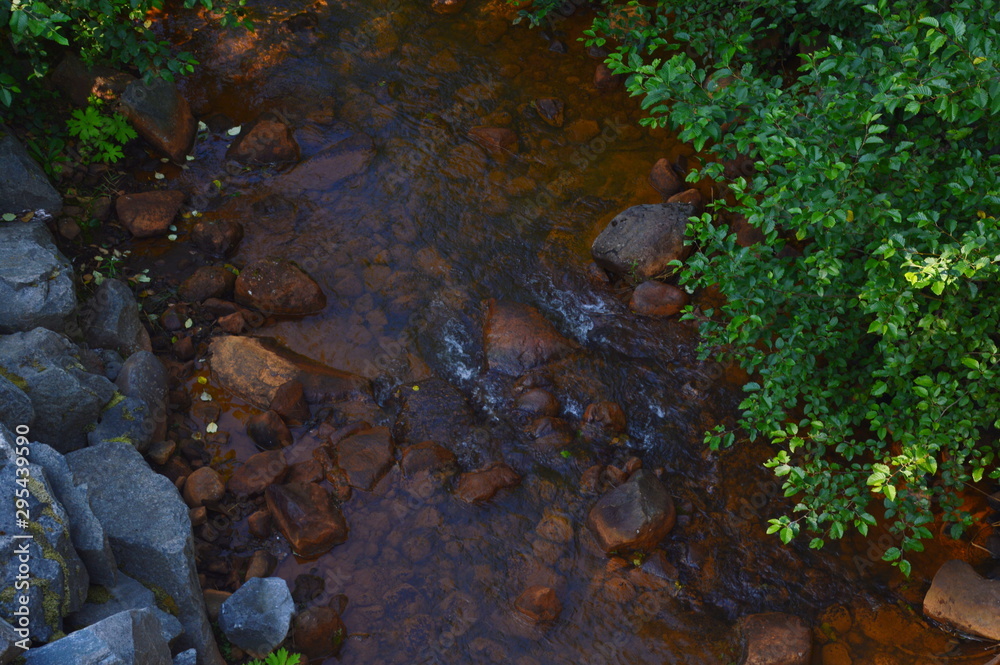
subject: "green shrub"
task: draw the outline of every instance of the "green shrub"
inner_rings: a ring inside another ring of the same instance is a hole
[[[920,550],[938,508],[955,538],[971,523],[956,492],[987,474],[996,479],[997,430],[1000,426],[1000,225],[996,220],[1000,195],[1000,69],[1000,7],[997,0],[926,2],[907,0],[767,0],[686,2],[663,0],[653,7],[607,4],[588,35],[588,43],[615,47],[608,61],[650,113],[648,124],[670,127],[707,156],[687,179],[725,180],[722,161],[749,156],[755,171],[729,181],[729,195],[688,227],[689,238],[701,248],[687,262],[680,280],[691,288],[719,287],[726,303],[715,309],[688,309],[687,317],[701,322],[703,357],[722,355],[736,360],[751,373],[738,425],[750,438],[767,437],[776,449],[768,465],[783,481],[785,494],[798,499],[792,514],[772,521],[770,529],[788,542],[806,528],[816,549],[853,527],[865,535],[882,514],[898,541],[884,556],[909,573],[905,552]],[[763,235],[764,241],[744,248],[724,222],[740,214]],[[713,447],[734,444],[738,430],[717,429],[706,436]]]
[[[162,8],[163,0],[11,0],[0,0],[0,39],[16,54],[30,63],[29,79],[45,76],[51,64],[53,47],[71,47],[80,53],[85,62],[103,61],[117,67],[131,67],[145,75],[156,75],[168,78],[193,71],[194,59],[188,52],[174,53],[168,42],[156,39],[147,16],[151,10]],[[246,0],[184,0],[183,6],[188,9],[200,6],[208,10],[221,9],[221,25],[226,26],[239,24],[252,27],[243,9]],[[19,87],[18,81],[9,75],[0,77],[0,103],[9,107]]]
[[[268,655],[264,661],[256,660],[251,661],[246,665],[299,665],[301,657],[299,654],[289,654],[283,647],[275,652]]]
[[[79,138],[79,150],[85,163],[95,162],[114,163],[123,157],[122,146],[129,140],[137,137],[137,133],[120,113],[102,114],[100,109],[103,104],[100,100],[92,97],[88,106],[84,109],[77,109],[73,111],[67,125],[69,135]]]

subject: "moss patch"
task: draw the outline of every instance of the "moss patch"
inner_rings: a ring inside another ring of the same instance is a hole
[[[140,580],[141,584],[153,592],[157,607],[163,611],[175,616],[180,617],[180,612],[179,607],[174,598],[161,587],[147,581]]]
[[[105,586],[98,585],[89,585],[88,592],[86,599],[86,603],[97,604],[105,604],[111,600],[111,595]]]
[[[112,397],[104,407],[103,406],[102,412],[106,412],[119,404],[125,399],[125,395],[116,390]]]
[[[28,384],[24,378],[6,370],[2,367],[0,367],[0,376],[1,376],[9,381],[21,390],[27,392],[28,388]]]

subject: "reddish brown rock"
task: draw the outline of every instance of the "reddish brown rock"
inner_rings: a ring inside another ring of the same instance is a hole
[[[250,264],[243,269],[236,281],[235,287],[236,299],[238,303],[256,308],[264,313],[291,316],[299,316],[317,313],[326,306],[326,297],[319,285],[308,274],[292,261],[281,259],[264,259]]]
[[[692,188],[674,194],[667,199],[666,203],[682,203],[691,205],[693,210],[693,216],[701,216],[705,210],[704,200],[700,191]]]
[[[309,419],[311,415],[308,403],[305,397],[304,388],[300,381],[292,380],[285,383],[278,387],[270,405],[270,410],[280,415],[285,421],[294,426],[300,425]]]
[[[642,283],[636,287],[630,299],[629,306],[632,311],[645,316],[654,317],[667,317],[677,315],[689,302],[689,296],[681,289],[672,285],[650,280]]]
[[[118,218],[134,237],[143,238],[166,234],[185,199],[183,192],[168,190],[125,195],[118,198],[115,204]]]
[[[248,519],[248,529],[251,535],[258,538],[268,538],[273,532],[273,525],[270,513],[266,510],[260,510],[251,514]]]
[[[464,7],[466,3],[466,0],[431,0],[430,6],[432,11],[439,14],[446,15],[455,14],[461,11]]]
[[[217,320],[217,324],[222,331],[230,334],[237,335],[243,332],[247,327],[247,322],[246,317],[243,312],[238,311],[221,317]]]
[[[568,422],[560,418],[544,417],[533,420],[529,428],[530,432],[534,438],[537,446],[543,449],[556,450],[561,450],[567,447],[572,441],[573,437],[572,430]]]
[[[574,143],[585,143],[596,137],[600,134],[600,127],[596,121],[589,119],[579,119],[569,124],[566,128],[566,135],[569,140]]]
[[[484,345],[490,369],[512,376],[518,376],[531,369],[565,356],[575,348],[574,344],[563,336],[534,308],[518,303],[489,300],[484,331]]]
[[[300,148],[293,135],[292,129],[276,115],[266,111],[250,124],[243,127],[242,131],[229,147],[226,154],[227,158],[246,164],[268,164],[297,162],[300,156]]]
[[[337,611],[329,607],[316,606],[307,609],[297,614],[294,620],[292,632],[293,646],[311,660],[321,661],[338,655],[346,636],[346,629]]]
[[[325,489],[315,484],[292,483],[283,485],[270,485],[265,492],[266,501],[276,527],[288,541],[296,554],[306,558],[318,557],[336,545],[346,541],[349,529],[342,513],[335,507]]]
[[[232,291],[236,277],[230,270],[219,266],[204,266],[199,268],[181,284],[178,290],[178,296],[183,300],[190,302],[202,302],[210,298],[221,298],[226,296]]]
[[[534,623],[551,623],[558,618],[562,610],[562,606],[555,591],[551,587],[533,586],[525,590],[518,598],[515,603],[516,610],[524,617]]]
[[[324,481],[324,471],[322,465],[314,459],[310,459],[295,464],[290,467],[286,480],[288,482],[317,483]]]
[[[730,231],[736,235],[736,241],[739,246],[744,247],[749,247],[764,241],[765,237],[762,231],[758,228],[750,224],[745,215],[735,215],[730,224]]]
[[[370,396],[370,386],[368,381],[359,376],[331,368],[284,348],[273,339],[257,337],[220,336],[212,340],[209,351],[213,376],[220,385],[258,408],[267,409],[274,398],[278,388],[288,381],[297,380],[302,383],[307,400],[311,403],[338,402]]]
[[[288,467],[284,453],[280,450],[273,450],[259,453],[252,456],[241,466],[237,468],[228,481],[228,488],[230,492],[239,497],[247,497],[262,493],[270,485],[280,482],[286,475]]]
[[[649,176],[649,182],[655,190],[665,198],[672,197],[683,189],[683,185],[679,177],[675,172],[671,163],[665,158],[661,158],[654,165]]]
[[[951,626],[962,632],[992,641],[1000,640],[1000,581],[982,578],[968,563],[957,559],[945,562],[935,575],[923,603],[924,614],[935,621]]]
[[[139,135],[155,148],[177,162],[184,162],[184,157],[193,143],[197,128],[197,124],[191,112],[187,101],[181,96],[173,83],[157,78],[148,80],[136,80],[130,83],[121,95],[120,104],[121,112],[135,128]]]
[[[219,474],[212,467],[204,466],[194,471],[187,479],[184,485],[183,498],[188,505],[193,508],[220,501],[225,493],[225,486]]]
[[[266,450],[278,449],[290,446],[294,440],[292,434],[279,415],[271,410],[260,414],[256,414],[247,419],[246,432],[259,448]]]
[[[626,482],[605,494],[590,511],[587,523],[602,548],[606,552],[653,549],[672,529],[677,518],[673,503],[661,481],[651,472],[640,469]]]
[[[413,477],[421,473],[450,473],[456,469],[456,457],[450,450],[432,441],[427,441],[410,446],[403,450],[400,464],[404,476]]]
[[[391,434],[387,427],[378,427],[365,430],[341,440],[336,447],[336,463],[347,475],[352,487],[370,492],[379,480],[388,472],[394,461],[394,446]]]
[[[605,401],[589,404],[585,410],[583,417],[583,422],[587,424],[595,425],[615,433],[625,432],[627,424],[626,415],[623,409],[617,403]]]
[[[740,665],[810,665],[812,652],[812,630],[799,618],[792,615],[774,612],[747,616],[740,619],[739,628],[744,644],[744,654]]]
[[[564,103],[559,98],[540,98],[535,101],[535,108],[542,119],[548,124],[554,127],[562,127],[564,122]]]
[[[225,219],[210,219],[202,217],[191,230],[191,238],[198,248],[211,256],[224,257],[231,255],[245,236],[243,226],[237,221]]]
[[[600,487],[600,483],[605,467],[602,465],[593,465],[584,471],[581,477],[580,484],[581,491],[585,493],[595,493],[599,491]]]
[[[231,592],[213,589],[205,589],[203,592],[207,614],[211,622],[217,622],[221,606],[232,594]]]
[[[189,511],[189,517],[191,521],[192,527],[197,527],[207,523],[207,509],[203,506],[195,508],[191,508]]]
[[[511,129],[500,127],[474,127],[468,131],[468,137],[478,144],[491,155],[503,157],[509,154],[516,154],[518,150],[518,137]]]
[[[520,483],[521,477],[509,466],[503,463],[496,463],[486,468],[462,474],[459,478],[455,493],[458,498],[468,503],[479,503],[491,500],[501,489],[513,487]]]
[[[254,552],[248,565],[244,579],[261,578],[269,577],[273,572],[277,565],[277,560],[274,555],[265,550],[259,550]]]
[[[514,403],[514,408],[524,413],[532,416],[549,417],[557,416],[559,411],[560,406],[558,400],[549,391],[539,388],[535,388],[527,391],[518,397]]]
[[[191,336],[181,336],[172,346],[172,351],[179,360],[184,361],[193,360],[196,355],[196,349],[194,341]]]

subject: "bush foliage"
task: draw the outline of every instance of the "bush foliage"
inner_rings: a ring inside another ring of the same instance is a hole
[[[918,1],[908,0],[708,0],[696,3],[662,0],[654,5],[606,2],[587,35],[588,44],[613,46],[608,63],[649,111],[648,124],[671,127],[705,157],[688,179],[724,180],[722,161],[749,157],[755,170],[728,183],[729,195],[687,229],[699,249],[683,268],[681,282],[699,289],[717,285],[726,303],[713,310],[690,309],[686,315],[701,322],[703,356],[727,355],[751,372],[738,425],[751,437],[768,436],[776,451],[768,464],[797,502],[792,514],[772,521],[770,529],[786,542],[808,530],[817,549],[853,527],[865,535],[882,515],[900,543],[884,555],[909,573],[906,551],[921,551],[937,509],[956,538],[970,522],[957,493],[969,482],[998,476],[996,461],[1000,410],[1000,224],[996,221],[1000,189],[1000,33],[1000,4],[995,0]],[[723,220],[740,214],[765,237],[763,241],[744,248]],[[732,445],[738,432],[717,430],[706,435],[712,446]],[[530,17],[536,21],[561,3],[548,2]]]
[[[105,62],[117,67],[130,67],[145,75],[158,75],[168,78],[193,71],[195,60],[189,53],[175,53],[168,42],[157,39],[151,28],[150,12],[162,8],[164,0],[0,0],[0,55],[7,55],[0,62],[9,61],[11,54],[28,62],[28,78],[37,78],[47,74],[54,52],[63,47],[69,47],[78,52],[86,62]],[[183,0],[183,6],[189,9],[200,7],[210,11],[220,8],[222,25],[250,24],[243,9],[246,0]],[[0,74],[0,104],[11,106],[14,96],[21,88],[18,79],[7,72]]]

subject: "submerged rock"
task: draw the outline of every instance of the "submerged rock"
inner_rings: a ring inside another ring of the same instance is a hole
[[[73,266],[57,248],[49,231],[40,220],[27,222],[0,222],[0,334],[31,330],[39,326],[58,331],[63,331],[72,318],[77,302],[73,281]],[[3,173],[3,166],[0,160],[0,173]]]
[[[271,258],[258,261],[246,266],[240,273],[235,282],[235,298],[238,303],[256,308],[264,313],[291,316],[301,316],[318,313],[326,306],[327,300],[323,291],[313,278],[291,260]]]
[[[234,220],[222,219],[210,219],[202,217],[191,230],[191,239],[200,250],[212,256],[227,257],[235,251],[244,236],[244,228],[240,223]]]
[[[288,633],[295,606],[286,582],[282,578],[251,578],[222,603],[219,615],[219,626],[230,642],[257,658],[264,658],[283,642]]]
[[[562,607],[561,603],[554,589],[541,586],[532,586],[525,590],[518,598],[515,603],[515,607],[521,616],[534,623],[551,623],[559,617]]]
[[[678,287],[653,280],[642,283],[636,287],[630,299],[629,306],[631,310],[639,314],[652,317],[668,317],[678,314],[689,302],[688,295]]]
[[[1000,639],[1000,581],[984,579],[966,562],[959,560],[950,560],[943,564],[934,577],[923,603],[924,614],[931,619],[949,625],[962,632],[995,641]]]
[[[295,617],[293,630],[293,640],[296,648],[311,660],[321,661],[326,658],[338,655],[347,634],[346,628],[337,611],[329,607],[318,606],[311,607],[300,613]]]
[[[503,463],[495,463],[487,468],[465,473],[460,476],[455,491],[457,497],[467,503],[482,503],[490,500],[502,489],[517,486],[521,480],[520,475],[508,465]]]
[[[534,308],[519,303],[489,300],[484,331],[484,345],[489,369],[512,376],[518,376],[534,368],[562,357],[574,350],[575,344],[563,336]]]
[[[238,497],[247,497],[262,493],[270,485],[281,481],[289,469],[283,450],[270,450],[253,455],[241,466],[236,470],[230,478],[227,485],[228,490]]]
[[[317,557],[335,546],[346,541],[349,529],[342,513],[332,502],[328,492],[316,484],[290,483],[283,485],[270,485],[265,492],[268,508],[276,526],[289,542],[295,554],[307,558]]]
[[[270,112],[260,114],[251,124],[244,126],[239,136],[232,143],[226,153],[227,158],[246,164],[263,164],[286,163],[298,161],[300,153],[299,145],[294,138],[292,129],[276,115]]]
[[[612,273],[638,281],[648,280],[674,271],[669,264],[675,260],[684,260],[690,254],[691,248],[685,245],[685,231],[688,218],[694,213],[690,205],[673,203],[633,206],[613,218],[592,244],[592,254],[597,264]]]
[[[173,665],[170,650],[160,631],[160,623],[151,612],[144,610],[131,610],[116,614],[90,626],[44,646],[32,649],[25,653],[27,665],[148,665]]]
[[[359,432],[343,439],[336,446],[337,455],[336,459],[338,466],[346,472],[352,487],[370,492],[377,483],[388,471],[394,463],[394,445],[390,431],[385,427],[377,427]]]
[[[676,517],[674,505],[663,484],[652,472],[640,469],[634,473],[628,481],[605,494],[590,511],[587,523],[603,550],[608,553],[621,550],[648,550],[654,548],[673,528]]]
[[[268,409],[280,386],[291,380],[302,382],[307,399],[312,402],[338,401],[370,394],[368,381],[356,375],[328,367],[291,351],[269,338],[222,336],[212,340],[209,349],[213,376],[226,389],[260,409]]]
[[[275,190],[282,192],[300,192],[304,190],[325,190],[340,181],[363,172],[367,169],[375,155],[375,147],[370,137],[360,133],[354,133],[301,163],[290,172],[275,180]]]
[[[744,645],[744,651],[741,665],[810,665],[812,652],[812,631],[799,617],[781,613],[765,613],[747,616],[741,619],[739,627]]]

